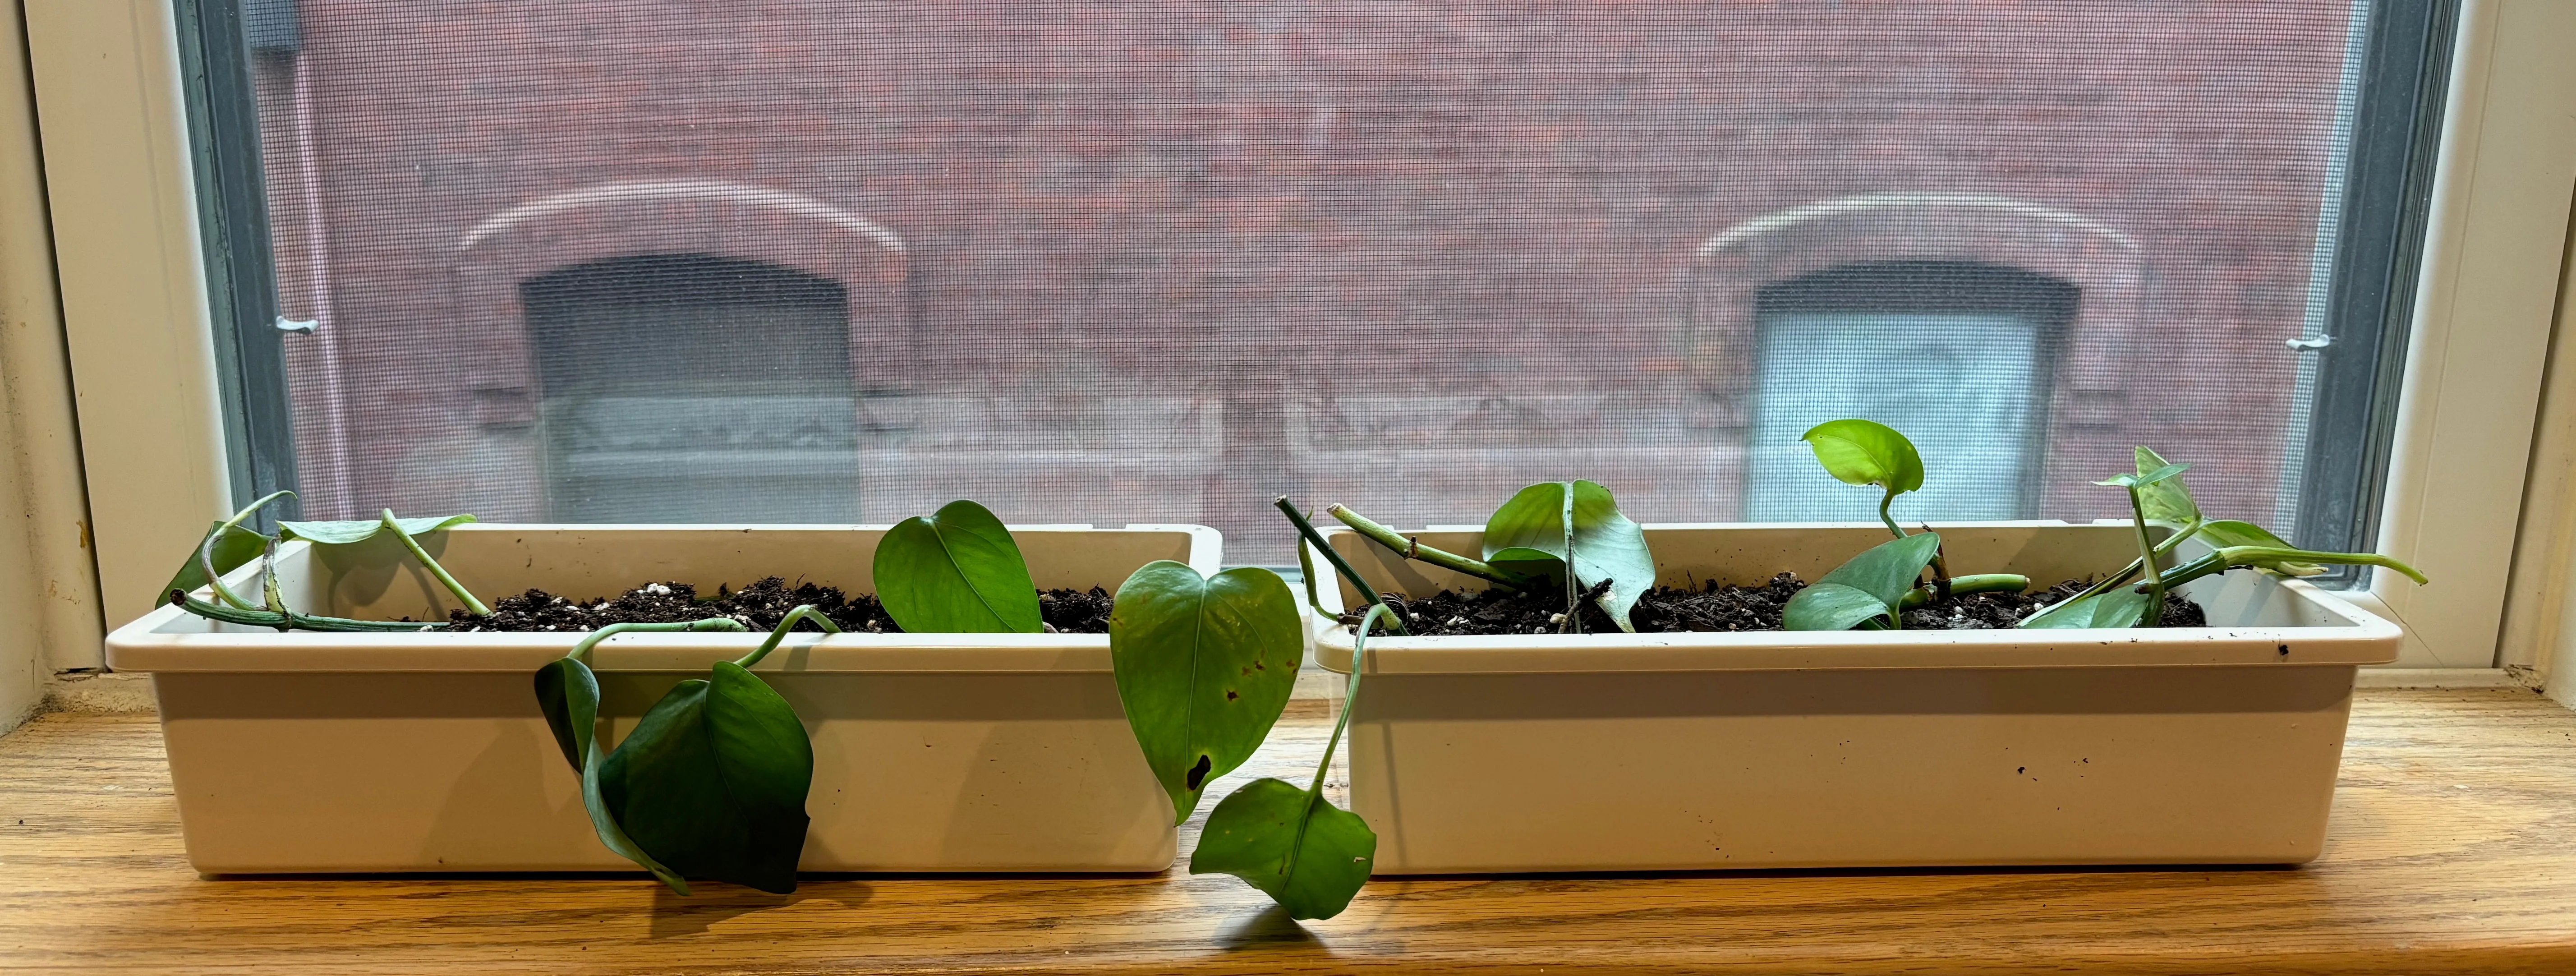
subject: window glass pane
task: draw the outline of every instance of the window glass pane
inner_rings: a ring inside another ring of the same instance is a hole
[[[241,85],[201,78],[205,123],[255,147],[256,173],[207,176],[264,213],[265,260],[232,266],[274,287],[274,315],[319,326],[281,341],[293,437],[270,436],[313,516],[458,508],[501,520],[889,521],[972,496],[1014,522],[1196,521],[1225,529],[1232,562],[1286,562],[1290,548],[1268,497],[1349,503],[1393,524],[1473,522],[1526,482],[1580,476],[1607,482],[1641,521],[1869,518],[1870,494],[1816,476],[1794,438],[1815,419],[1869,415],[1912,433],[1933,467],[1900,518],[2123,516],[2122,495],[2091,485],[2142,443],[2195,465],[2191,484],[2214,513],[2285,524],[2313,505],[2316,433],[2373,410],[2376,338],[2311,352],[2292,346],[2389,311],[2341,300],[2357,267],[2412,280],[2406,236],[2354,230],[2422,192],[2405,167],[2427,124],[2361,125],[2379,94],[2437,88],[2440,2],[1631,3],[672,3],[659,0],[445,4],[191,0],[206,48],[228,48]],[[2353,166],[2394,145],[2394,170]]]

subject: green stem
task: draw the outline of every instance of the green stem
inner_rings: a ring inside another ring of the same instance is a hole
[[[2030,619],[2035,619],[2055,609],[2088,597],[2094,596],[2126,583],[2140,572],[2144,560],[2134,559],[2117,573],[2097,581],[2073,596],[2049,605],[2032,614]],[[2156,545],[2155,551],[2160,557],[2170,552],[2184,541],[2197,534],[2205,524],[2204,520],[2194,519]],[[2180,584],[2168,582],[2168,588]],[[2171,579],[2173,574],[2169,571],[2166,576]]]
[[[1355,632],[1350,675],[1341,712],[1328,739],[1327,747],[1308,791],[1311,796],[1319,796],[1333,757],[1355,710],[1356,697],[1361,685],[1365,662],[1365,645],[1372,627],[1382,617],[1392,623],[1401,623],[1391,606],[1381,603],[1372,606]],[[1289,850],[1294,851],[1298,848],[1293,844]]]
[[[1371,605],[1383,604],[1384,600],[1376,590],[1354,570],[1338,552],[1327,544],[1306,517],[1294,507],[1283,494],[1274,500],[1274,505],[1285,514],[1299,532],[1304,542],[1323,555],[1341,577]],[[1390,622],[1395,634],[1408,633],[1398,617]]]
[[[208,579],[212,592],[223,602],[243,610],[254,610],[258,608],[228,588],[215,568],[212,557],[213,548],[224,535],[241,524],[266,505],[279,498],[294,496],[292,491],[279,491],[259,499],[237,512],[210,532],[201,544],[197,556],[201,570]]]
[[[1415,539],[1403,536],[1391,528],[1359,514],[1342,504],[1329,505],[1326,512],[1359,534],[1404,557],[1479,578],[1515,591],[1525,588],[1521,582],[1484,562],[1421,544]]]
[[[284,615],[291,612],[283,600],[274,562],[278,542],[272,537],[264,546],[262,567],[263,601],[268,610]]]
[[[2023,592],[2029,588],[2030,582],[2026,576],[2014,574],[1971,574],[1950,578],[1950,593],[1954,596],[1993,592]],[[1916,587],[1900,599],[1900,610],[1916,609],[1935,601],[1932,587]]]
[[[1907,537],[1907,533],[1897,524],[1890,514],[1890,508],[1894,499],[1898,493],[1890,489],[1883,497],[1878,510],[1879,516],[1883,523],[1895,537],[1901,539]]]
[[[2165,604],[2164,596],[2166,589],[2158,565],[2160,555],[2148,532],[2148,525],[2143,513],[2142,491],[2134,485],[2127,488],[2133,510],[2133,525],[2141,553],[2141,562],[2149,604],[2140,619],[2139,627],[2159,627]]]
[[[380,518],[381,524],[393,533],[414,556],[454,595],[459,599],[468,613],[474,616],[490,616],[491,610],[458,582],[407,532],[401,527],[391,509],[383,509]]]
[[[1575,572],[1574,559],[1574,484],[1564,483],[1561,491],[1562,501],[1561,520],[1566,592],[1564,617],[1560,627],[1560,633],[1581,634],[1580,601],[1582,590]]]
[[[231,607],[215,602],[197,600],[183,592],[173,590],[168,601],[194,615],[221,622],[286,630],[302,630],[320,632],[415,632],[437,628],[439,624],[427,622],[370,621]]]
[[[739,666],[747,669],[755,665],[780,644],[787,633],[801,620],[811,620],[830,633],[839,633],[843,630],[811,604],[796,607],[788,613],[756,650],[749,655],[734,662]]]
[[[591,651],[600,643],[619,634],[635,632],[742,632],[748,629],[740,622],[724,616],[684,622],[642,623],[631,622],[612,624],[585,635],[565,656],[589,666]]]
[[[2380,566],[2403,573],[2420,584],[2427,579],[2407,564],[2386,556],[2376,554],[2323,552],[2279,547],[2241,546],[2220,548],[2205,556],[2168,572],[2165,577],[2169,588],[2196,579],[2233,569],[2285,562]]]

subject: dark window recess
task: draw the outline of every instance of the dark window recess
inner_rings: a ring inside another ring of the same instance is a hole
[[[2077,309],[2079,289],[2053,278],[2006,267],[1960,262],[1906,261],[1857,265],[1820,272],[1766,287],[1757,294],[1754,432],[1745,517],[1755,521],[1873,521],[1875,498],[1838,488],[1813,461],[1799,435],[1817,423],[1841,417],[1865,417],[1905,431],[1937,473],[1906,507],[1955,519],[2026,519],[2037,515],[2047,428],[2047,410],[2065,332]]]
[[[704,255],[652,255],[620,258],[560,269],[522,283],[519,289],[540,372],[542,429],[552,518],[567,521],[846,521],[855,517],[860,486],[846,295],[841,285],[774,265]]]
[[[2457,0],[2388,0],[2372,10],[2354,119],[2347,182],[2326,314],[2327,346],[2305,353],[2319,357],[2307,456],[2296,525],[2284,527],[2296,545],[2322,550],[2373,551],[2385,488],[2440,133],[2458,9]],[[2342,586],[2359,585],[2370,577],[2358,567],[2340,567],[2313,581]]]

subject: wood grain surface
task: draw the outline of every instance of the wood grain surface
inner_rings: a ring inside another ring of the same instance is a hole
[[[200,879],[185,863],[158,730],[151,716],[49,715],[0,740],[0,970],[45,972],[474,973],[1136,972],[2131,973],[2325,974],[2462,972],[2576,974],[2576,715],[2519,690],[2361,692],[2325,857],[2304,869],[1730,873],[1377,881],[1339,918],[1298,925],[1267,909],[1266,899],[1229,876],[813,878],[788,897],[711,884],[697,898],[677,898],[639,876]],[[1302,702],[1246,774],[1301,778],[1324,733],[1319,703]]]

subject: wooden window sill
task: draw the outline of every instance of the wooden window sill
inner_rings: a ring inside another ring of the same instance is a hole
[[[2576,715],[2527,691],[2362,691],[2356,703],[2329,844],[2322,859],[2302,869],[1723,873],[1375,881],[1340,918],[1297,926],[1234,878],[1173,872],[1144,877],[811,878],[791,897],[714,884],[683,900],[640,878],[598,876],[201,879],[186,865],[158,729],[152,716],[46,715],[0,741],[0,969],[294,973],[1024,970],[1110,973],[1396,971],[1983,973],[2144,972],[2161,974],[2576,973]],[[1292,774],[1321,747],[1320,708],[1301,701],[1249,775]]]

